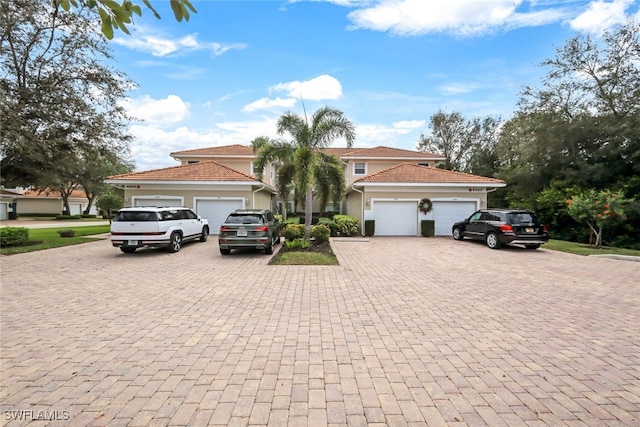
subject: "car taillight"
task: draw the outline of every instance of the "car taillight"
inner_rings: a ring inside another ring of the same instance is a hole
[[[264,226],[258,227],[254,229],[254,231],[258,231],[267,232],[269,231],[269,227],[266,225]]]
[[[220,227],[219,231],[221,232],[232,231],[232,228],[227,226],[220,226]]]
[[[499,228],[502,232],[513,232],[513,230],[512,226],[508,225],[504,224],[506,225],[500,225]]]
[[[543,225],[543,231],[544,233],[548,233],[548,229],[546,225]]]

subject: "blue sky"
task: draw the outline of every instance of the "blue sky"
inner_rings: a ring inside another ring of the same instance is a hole
[[[555,50],[578,33],[599,37],[603,31],[632,17],[640,20],[639,0],[582,1],[564,0],[278,0],[256,1],[228,0],[191,0],[198,12],[187,22],[175,22],[167,0],[150,1],[163,17],[157,21],[147,9],[136,21],[130,37],[120,33],[110,42],[115,55],[114,67],[126,73],[138,86],[124,102],[128,112],[142,121],[132,123],[130,131],[135,138],[130,148],[138,171],[178,165],[169,152],[231,144],[248,144],[257,136],[276,137],[276,120],[287,110],[303,115],[302,98],[308,113],[326,105],[340,109],[356,125],[356,147],[389,146],[415,150],[420,134],[429,132],[429,118],[439,110],[462,113],[466,118],[493,116],[508,119],[517,108],[518,95],[524,85],[538,86],[546,71],[539,63],[554,56]]]

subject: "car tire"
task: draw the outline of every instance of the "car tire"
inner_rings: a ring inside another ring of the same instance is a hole
[[[206,225],[205,227],[203,227],[199,240],[201,242],[206,242],[208,238],[209,233],[209,229]]]
[[[453,238],[456,240],[463,240],[464,238],[463,232],[461,228],[462,227],[455,227],[453,230]]]
[[[271,242],[270,244],[265,247],[264,252],[266,254],[273,254],[273,243]]]
[[[501,244],[498,238],[498,235],[494,232],[489,232],[486,236],[486,243],[489,248],[493,249],[497,249],[501,247]]]
[[[170,237],[170,243],[168,248],[168,252],[172,253],[176,253],[180,251],[182,243],[182,235],[178,232],[173,232]]]
[[[128,254],[134,253],[136,250],[136,248],[134,247],[120,247],[120,249],[123,253]]]
[[[221,255],[229,255],[231,251],[230,249],[226,249],[220,248],[220,251]]]
[[[526,244],[525,247],[527,249],[534,250],[539,248],[540,246],[540,244]]]

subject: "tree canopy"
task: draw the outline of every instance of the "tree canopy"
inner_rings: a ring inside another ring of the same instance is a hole
[[[93,10],[97,10],[101,21],[101,31],[108,39],[112,39],[114,34],[114,30],[120,30],[127,34],[131,34],[127,26],[133,24],[134,15],[142,16],[142,8],[139,2],[131,0],[121,0],[121,4],[114,0],[50,0],[53,6],[56,10],[59,8],[68,12],[73,8],[81,9],[86,8]],[[170,4],[175,18],[179,22],[183,20],[189,21],[191,14],[197,12],[189,0],[170,0]],[[149,0],[142,0],[142,4],[153,13],[157,19],[161,19],[160,15],[153,7]]]

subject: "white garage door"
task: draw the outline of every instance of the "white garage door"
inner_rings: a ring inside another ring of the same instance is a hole
[[[476,202],[470,201],[433,201],[433,210],[432,210],[435,228],[435,236],[451,236],[451,228],[453,224],[466,218],[472,214],[477,208]]]
[[[375,222],[375,235],[382,236],[417,236],[418,232],[417,224],[418,208],[418,201],[373,201],[373,215]]]
[[[147,198],[141,197],[135,199],[134,205],[137,206],[183,206],[182,199],[178,198]]]
[[[8,218],[8,203],[4,202],[1,202],[0,205],[0,220],[7,220]]]
[[[220,226],[232,211],[243,208],[243,199],[221,199],[219,200],[196,200],[195,210],[198,215],[208,220],[210,227],[210,234],[218,234]]]
[[[70,203],[69,205],[70,211],[70,215],[80,215],[83,213],[82,210],[82,204],[74,203]]]

